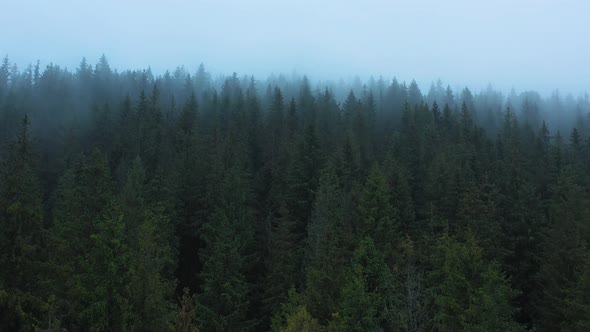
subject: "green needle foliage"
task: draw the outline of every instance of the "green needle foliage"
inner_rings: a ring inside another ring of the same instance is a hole
[[[477,92],[465,88],[457,92],[437,81],[425,94],[415,82],[379,79],[319,83],[304,77],[277,75],[264,80],[237,75],[214,77],[201,64],[195,73],[182,66],[158,76],[150,70],[114,70],[104,55],[95,66],[83,60],[74,72],[53,64],[31,66],[21,71],[7,58],[0,62],[0,331],[514,331],[590,331],[590,103],[587,96],[562,98],[557,92],[547,97],[531,91],[504,96],[491,88]]]

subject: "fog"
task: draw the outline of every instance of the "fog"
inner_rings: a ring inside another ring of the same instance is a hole
[[[426,1],[347,1],[107,0],[0,0],[0,331],[540,331],[590,331],[590,88],[589,2],[564,0]]]
[[[107,54],[112,67],[121,70],[151,67],[156,74],[183,64],[193,71],[202,61],[212,73],[227,74],[234,72],[265,77],[273,73],[306,74],[313,80],[329,80],[348,79],[357,75],[363,80],[373,77],[397,78],[408,82],[415,78],[423,91],[438,78],[454,87],[468,86],[476,92],[490,84],[506,93],[513,87],[518,91],[535,90],[545,95],[556,89],[577,95],[587,90],[590,82],[590,45],[586,34],[590,29],[590,22],[587,18],[590,6],[587,1],[507,0],[482,2],[462,0],[446,1],[423,0],[419,1],[309,1],[230,1],[226,0],[182,1],[121,1],[107,0],[90,4],[82,1],[55,0],[50,2],[39,0],[17,1],[3,1],[0,25],[0,55],[7,55],[22,68],[39,59],[42,65],[52,62],[73,70],[84,56],[92,63],[96,63],[101,54]]]

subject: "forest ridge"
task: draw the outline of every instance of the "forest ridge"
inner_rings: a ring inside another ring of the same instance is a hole
[[[490,88],[478,93],[455,91],[437,81],[423,94],[417,84],[380,79],[320,85],[302,77],[273,76],[265,80],[232,75],[213,79],[202,64],[194,74],[182,67],[157,77],[148,70],[113,71],[104,55],[95,66],[83,60],[73,72],[52,63],[43,68],[37,63],[21,70],[6,57],[0,65],[0,331],[574,331],[590,331],[590,102],[587,94],[578,98],[554,93],[546,98],[533,91],[504,95]]]

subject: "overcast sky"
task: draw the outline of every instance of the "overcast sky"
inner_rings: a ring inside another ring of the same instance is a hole
[[[489,84],[504,90],[514,87],[518,90],[534,89],[546,93],[555,88],[576,94],[590,90],[590,0],[495,0],[491,1],[459,0],[386,1],[382,0],[299,0],[295,1],[265,0],[167,0],[163,1],[113,0],[92,1],[70,0],[2,0],[0,6],[0,54],[6,54],[21,66],[40,59],[44,65],[51,61],[72,69],[77,66],[84,55],[93,64],[102,53],[106,54],[112,66],[120,70],[151,67],[156,73],[183,64],[193,71],[201,61],[214,73],[252,74],[264,77],[271,73],[305,73],[312,79],[330,79],[347,78],[357,74],[362,78],[372,75],[409,81],[414,77],[426,92],[430,82],[439,78],[453,86],[468,85],[477,91]]]

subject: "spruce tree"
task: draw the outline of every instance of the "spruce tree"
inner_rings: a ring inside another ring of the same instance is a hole
[[[358,208],[358,219],[355,226],[358,238],[369,236],[373,238],[378,249],[384,256],[388,262],[392,261],[395,254],[394,250],[398,243],[395,243],[400,239],[398,223],[392,205],[392,201],[386,178],[378,165],[374,165],[371,169],[360,197]]]
[[[311,314],[322,322],[327,322],[331,315],[337,311],[343,280],[344,267],[351,254],[350,226],[346,222],[344,207],[344,196],[338,184],[338,180],[332,167],[328,167],[324,172],[321,178],[314,206],[312,219],[308,228],[305,271],[305,303]]]
[[[247,175],[238,165],[226,170],[223,181],[220,185],[218,201],[210,218],[203,229],[202,238],[205,243],[205,248],[202,255],[201,290],[197,298],[197,313],[200,329],[208,331],[247,330],[254,328],[255,322],[248,318],[251,303],[250,296],[253,288],[247,277],[253,264],[251,255],[253,250],[254,232],[253,216],[251,208],[251,193]]]
[[[37,164],[37,153],[31,135],[29,117],[25,115],[15,141],[8,146],[8,152],[4,159],[0,168],[0,290],[3,294],[0,298],[0,309],[6,316],[7,320],[0,320],[0,329],[13,330],[29,330],[36,321],[41,318],[41,313],[44,302],[43,296],[45,292],[40,292],[41,283],[45,276],[41,268],[43,253],[42,241],[43,227],[43,210],[41,184],[39,180]]]
[[[113,208],[113,186],[107,162],[99,151],[95,151],[89,156],[80,156],[71,168],[63,176],[57,191],[53,225],[50,231],[50,256],[51,290],[57,298],[58,316],[64,316],[63,326],[67,328],[90,328],[92,316],[89,312],[85,317],[83,313],[89,302],[95,300],[94,285],[84,281],[89,277],[97,270],[87,261],[91,254],[96,254],[96,245],[104,244],[91,237],[100,231],[108,232],[119,232],[118,229],[109,229],[110,226],[119,227],[122,222],[118,213],[111,213],[112,208],[116,212],[118,207]],[[100,241],[109,241],[107,238]],[[114,245],[124,245],[112,243]]]
[[[434,321],[436,329],[443,331],[509,331],[517,329],[513,316],[514,310],[510,302],[516,293],[510,287],[509,280],[505,277],[497,264],[493,262],[486,262],[483,257],[481,249],[473,237],[468,237],[466,243],[461,243],[449,237],[444,237],[441,244],[438,265],[433,273],[435,289],[435,314]]]
[[[80,279],[82,287],[79,297],[82,301],[80,314],[80,327],[93,331],[127,330],[131,313],[127,286],[130,282],[129,269],[130,251],[125,239],[125,222],[119,207],[110,202],[104,213],[96,218],[94,222],[94,230],[90,237],[91,241],[89,250],[84,256],[84,260],[80,262],[81,272]]]
[[[351,265],[348,269],[342,291],[342,299],[339,306],[338,317],[340,329],[344,331],[375,331],[394,330],[399,328],[401,309],[399,305],[399,285],[386,263],[383,256],[370,237],[362,239],[354,253]]]
[[[300,276],[298,269],[300,267],[299,260],[301,256],[301,249],[297,243],[297,235],[295,232],[295,223],[284,205],[279,208],[277,217],[272,219],[269,240],[268,257],[266,263],[267,270],[264,287],[264,303],[266,311],[272,314],[279,308],[279,305],[287,300],[288,290],[294,287],[300,283],[298,279]]]
[[[163,205],[157,203],[149,204],[145,197],[145,174],[140,158],[135,159],[128,173],[127,182],[123,190],[122,202],[125,213],[126,233],[130,256],[127,263],[129,267],[129,305],[132,312],[129,323],[132,330],[167,330],[172,320],[174,308],[172,301],[175,283],[173,272],[175,266],[174,251],[173,224],[163,211]]]
[[[539,283],[535,290],[534,304],[538,329],[544,331],[559,330],[566,319],[567,312],[568,290],[577,288],[578,279],[584,277],[579,271],[585,264],[588,252],[586,245],[590,239],[590,229],[586,222],[590,216],[590,211],[588,207],[588,196],[576,182],[575,174],[570,169],[566,169],[558,178],[553,199],[549,207],[549,214],[548,227],[542,246],[540,269],[536,277]]]

